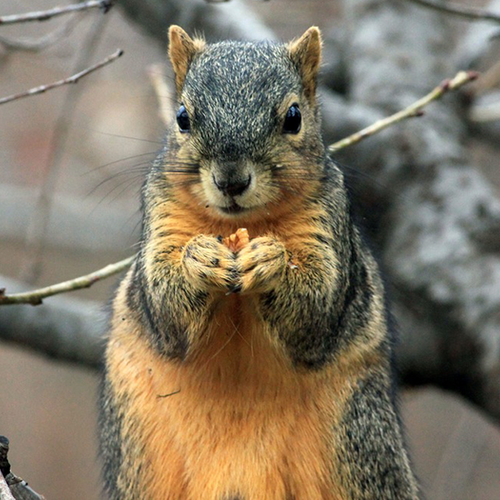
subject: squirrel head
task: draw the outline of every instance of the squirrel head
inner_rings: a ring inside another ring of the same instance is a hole
[[[208,45],[203,39],[193,39],[178,26],[171,26],[169,33],[169,55],[173,66],[179,104],[175,123],[169,134],[164,166],[167,175],[170,160],[179,174],[184,164],[194,181],[184,184],[199,206],[203,204],[217,216],[235,218],[270,210],[272,206],[305,194],[312,185],[314,179],[319,179],[324,167],[324,149],[320,135],[320,122],[316,96],[317,76],[321,59],[321,36],[318,28],[312,26],[298,39],[287,44],[278,44],[267,42],[222,42]]]

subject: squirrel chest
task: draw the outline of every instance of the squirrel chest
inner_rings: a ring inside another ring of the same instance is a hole
[[[154,353],[145,341],[137,337],[133,321],[125,320],[129,328],[112,340],[114,346],[108,362],[111,372],[119,378],[111,381],[115,388],[122,387],[127,396],[128,413],[123,425],[134,429],[136,436],[133,446],[142,451],[136,465],[143,471],[145,488],[153,498],[232,499],[305,499],[342,498],[330,472],[335,467],[330,450],[336,439],[331,430],[339,418],[350,389],[349,373],[301,375],[293,368],[278,346],[272,345],[264,330],[266,326],[257,319],[252,306],[238,297],[231,297],[224,306],[214,313],[208,330],[206,348],[194,359],[186,363],[166,360]]]

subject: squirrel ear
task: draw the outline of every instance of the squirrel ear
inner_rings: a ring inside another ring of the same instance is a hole
[[[321,50],[322,46],[321,33],[318,27],[312,26],[298,40],[291,41],[288,45],[288,49],[290,57],[298,69],[301,75],[304,91],[307,98],[313,102],[317,83],[317,76],[321,61]]]
[[[173,24],[169,29],[169,55],[174,71],[176,79],[176,86],[178,94],[180,94],[190,65],[195,55],[203,50],[205,46],[205,40],[197,38],[193,39],[180,27]]]

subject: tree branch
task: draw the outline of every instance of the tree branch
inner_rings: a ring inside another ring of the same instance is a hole
[[[120,0],[119,4],[131,20],[141,25],[143,29],[165,44],[168,42],[168,34],[165,28],[166,24],[181,24],[185,30],[193,30],[201,28],[207,39],[219,40],[222,36],[227,39],[260,40],[275,40],[276,36],[273,31],[266,26],[246,3],[232,1],[221,4],[214,4],[208,3],[204,0],[191,0],[187,2],[183,0],[147,0],[139,2],[135,0]]]
[[[430,108],[426,120],[413,120],[378,136],[373,147],[358,150],[357,161],[371,177],[364,187],[374,200],[372,205],[386,210],[372,210],[371,220],[383,249],[383,260],[397,297],[414,316],[424,319],[432,325],[433,344],[438,346],[434,383],[462,394],[500,419],[500,295],[500,201],[478,167],[469,163],[464,145],[466,129],[463,110],[458,99],[445,106],[441,101]],[[420,86],[451,71],[455,47],[453,29],[448,16],[436,16],[427,9],[417,9],[409,3],[377,0],[356,0],[354,8],[345,0],[356,27],[351,38],[350,78],[352,98],[389,113],[414,99],[422,91]],[[426,365],[425,353],[415,350],[406,352],[405,358],[415,367]],[[424,368],[410,374],[414,381],[429,381]],[[402,350],[411,348],[410,344],[401,344]],[[407,334],[418,335],[416,330]]]
[[[51,32],[38,38],[9,38],[0,36],[0,44],[6,48],[11,50],[15,50],[31,52],[36,52],[41,51],[50,46],[57,43],[71,32],[82,18],[81,16],[74,16],[69,18],[66,22]]]
[[[0,500],[15,500],[5,479],[2,473],[0,471]]]
[[[500,24],[500,15],[471,7],[467,7],[456,3],[444,3],[438,0],[407,0],[418,5],[442,12],[462,17],[463,18],[471,20],[478,20],[495,22]]]
[[[5,294],[6,288],[0,288],[0,305],[26,304],[37,305],[42,304],[44,298],[85,288],[88,288],[100,280],[105,279],[121,272],[129,267],[132,263],[135,257],[130,257],[116,263],[110,264],[101,269],[80,277],[29,292],[10,294]]]
[[[0,436],[0,500],[45,500],[45,498],[37,493],[30,487],[26,481],[12,473],[10,464],[8,459],[9,441],[5,436]]]
[[[119,49],[100,62],[69,77],[50,84],[38,86],[27,91],[9,96],[0,98],[0,105],[23,98],[39,94],[64,85],[77,83],[80,79],[112,62],[123,55],[123,50]]]
[[[95,368],[100,364],[104,348],[104,341],[105,319],[102,313],[102,304],[60,296],[53,298],[45,303],[43,307],[37,308],[27,305],[0,308],[0,339],[31,349],[40,354],[63,361],[76,363],[86,367]],[[0,281],[7,289],[20,290],[24,288],[24,284],[14,280],[1,276]]]
[[[37,21],[44,21],[59,16],[73,13],[94,8],[98,8],[102,9],[104,13],[107,13],[112,6],[113,2],[110,0],[92,0],[65,6],[57,7],[44,11],[28,12],[30,13],[0,16],[0,25]]]
[[[404,109],[386,118],[380,120],[362,130],[355,133],[346,138],[331,145],[327,148],[329,153],[333,153],[346,147],[351,146],[407,118],[418,117],[423,115],[423,108],[432,102],[439,99],[447,92],[458,89],[464,85],[474,80],[478,77],[478,73],[471,71],[461,71],[452,79],[445,80],[431,92]]]

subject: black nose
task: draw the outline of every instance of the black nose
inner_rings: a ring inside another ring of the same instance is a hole
[[[232,197],[240,195],[248,188],[251,182],[251,174],[246,179],[228,180],[221,180],[213,176],[213,180],[217,188],[224,194]]]

